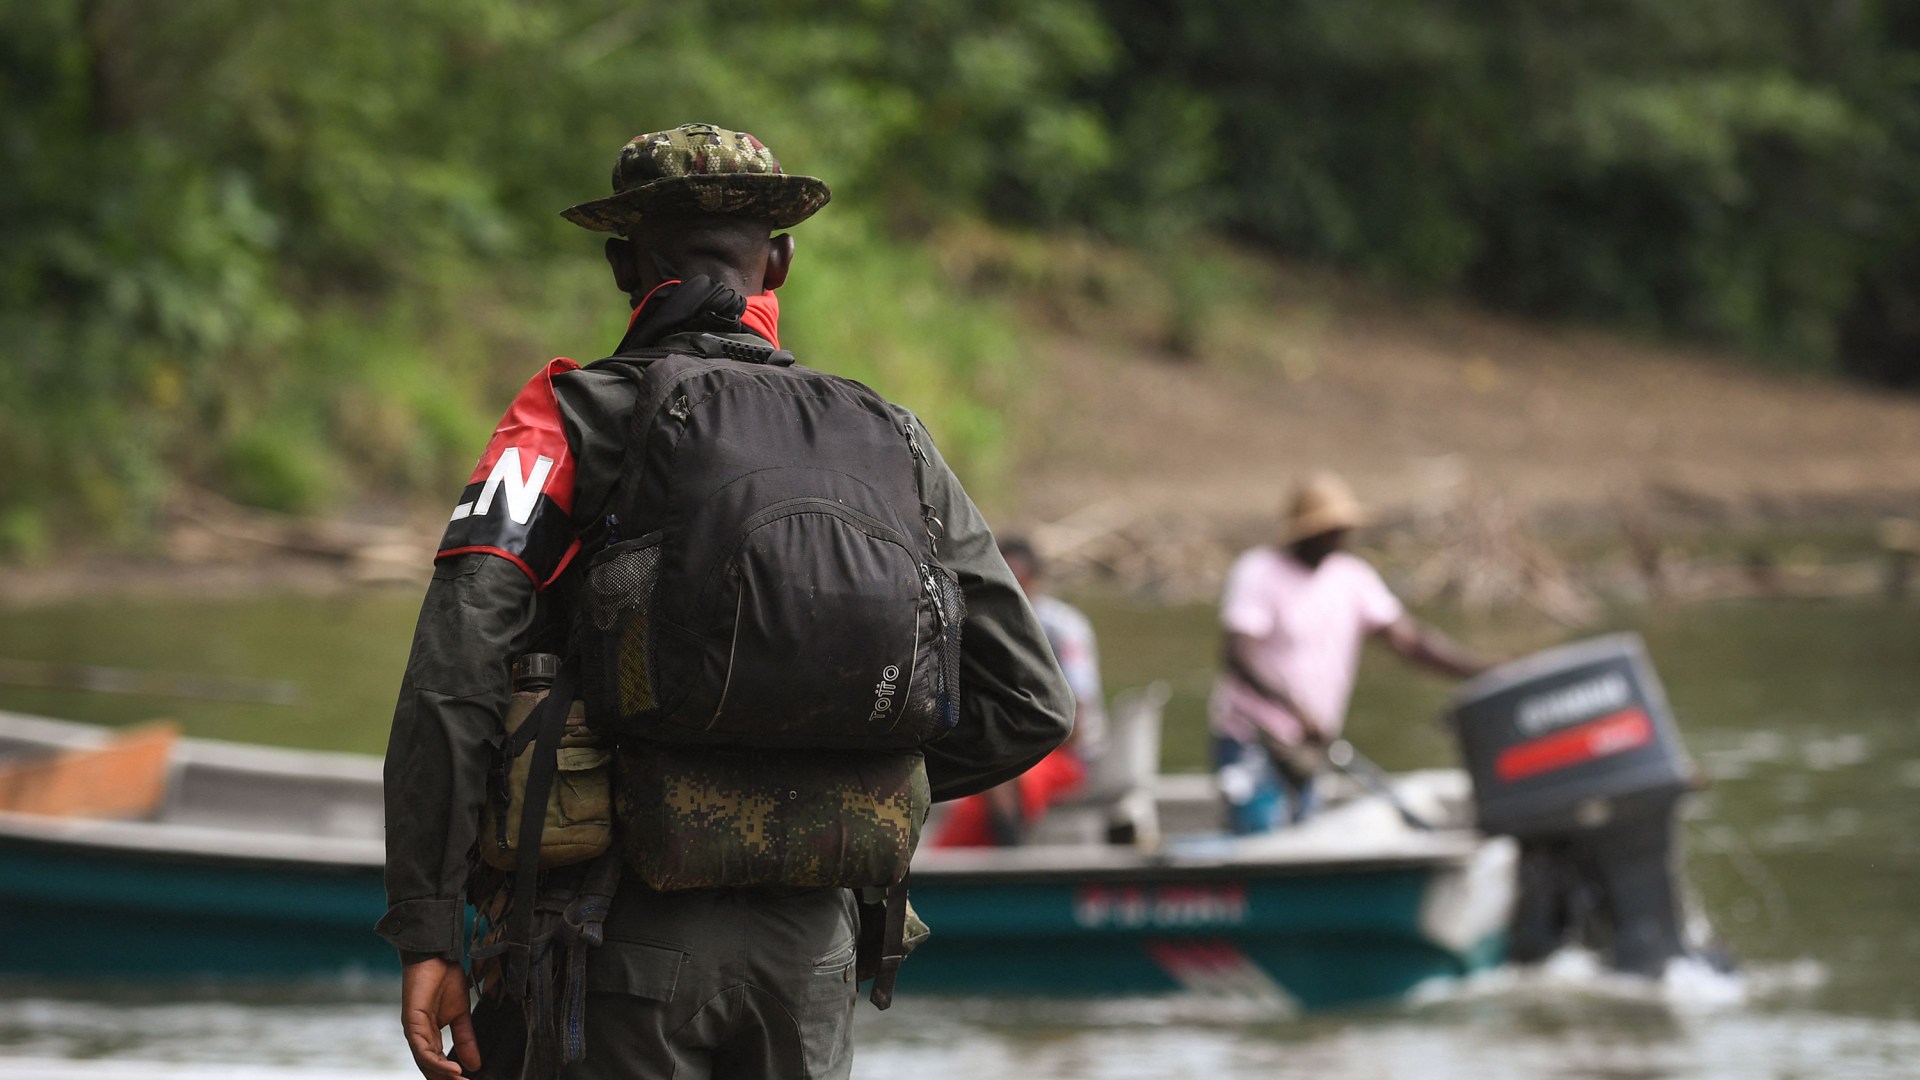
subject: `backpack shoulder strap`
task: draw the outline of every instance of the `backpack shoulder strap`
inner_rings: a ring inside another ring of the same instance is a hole
[[[681,382],[681,376],[723,367],[714,360],[788,368],[795,363],[794,353],[783,349],[737,341],[711,334],[699,334],[683,348],[655,346],[625,351],[595,362],[590,368],[627,367],[640,389],[628,430],[626,455],[615,499],[616,505],[631,505],[640,483],[645,450],[659,414]],[[660,361],[675,357],[685,357],[689,362],[666,374],[655,372]]]
[[[778,366],[791,366],[797,362],[792,351],[777,348],[769,344],[755,344],[709,334],[698,334],[685,343],[689,347],[677,348],[657,345],[636,348],[617,353],[594,362],[587,367],[621,364],[642,365],[652,360],[672,355],[688,355]]]
[[[557,767],[557,752],[567,716],[576,693],[576,663],[564,662],[549,692],[526,719],[508,749],[509,753],[532,739],[534,752],[524,794],[521,821],[517,823],[519,844],[514,873],[503,960],[506,983],[515,995],[525,995],[531,975],[535,902],[539,852],[549,794]]]
[[[664,402],[666,387],[676,380],[648,377],[658,362],[670,357],[687,355],[685,350],[654,346],[621,352],[586,365],[591,369],[616,372],[631,380],[637,388],[638,396],[628,422],[620,474],[614,486],[608,506],[610,511],[630,506],[639,486],[646,438],[651,434],[652,419]],[[609,517],[605,542],[613,542],[614,519]]]
[[[794,365],[795,359],[791,352],[766,345],[753,345],[709,334],[701,334],[692,339],[689,348],[672,348],[656,346],[632,350],[602,359],[589,366],[595,368],[623,366],[631,368],[643,390],[634,412],[633,443],[642,445],[651,428],[652,419],[665,404],[678,378],[648,378],[658,361],[671,357],[684,357],[710,360],[726,360],[779,367]],[[719,365],[696,364],[687,367],[710,369]]]

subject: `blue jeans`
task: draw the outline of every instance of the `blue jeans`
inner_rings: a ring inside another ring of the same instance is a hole
[[[1277,770],[1263,747],[1216,734],[1213,741],[1214,763],[1217,777],[1231,771],[1237,774],[1232,781],[1223,780],[1221,787],[1226,804],[1228,828],[1236,835],[1263,833],[1305,821],[1317,808],[1317,795],[1314,782],[1295,783]]]

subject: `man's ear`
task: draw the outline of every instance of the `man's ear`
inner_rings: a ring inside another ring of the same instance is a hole
[[[616,236],[608,239],[604,246],[605,257],[612,271],[615,284],[620,291],[633,295],[637,294],[641,284],[635,248],[630,239]]]
[[[782,234],[768,239],[767,248],[767,255],[763,277],[763,288],[770,293],[782,286],[787,279],[795,253],[795,242],[792,234]]]

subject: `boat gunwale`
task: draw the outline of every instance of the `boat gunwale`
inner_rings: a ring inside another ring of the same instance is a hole
[[[365,753],[272,746],[196,737],[182,737],[173,746],[174,767],[203,767],[260,774],[266,773],[308,780],[339,780],[381,783],[384,765],[379,757]],[[95,749],[105,744],[123,728],[40,717],[0,710],[0,739],[42,747],[49,751]]]
[[[1430,834],[1410,834],[1357,850],[1258,850],[1199,854],[1174,850],[1146,851],[1118,846],[1048,845],[1006,849],[950,850],[924,849],[914,861],[911,874],[920,879],[980,882],[1097,882],[1147,879],[1184,881],[1254,876],[1271,877],[1415,868],[1446,869],[1468,865],[1487,838],[1470,829],[1456,828]],[[158,820],[74,819],[0,811],[0,839],[224,865],[378,868],[385,862],[384,840]],[[187,737],[177,743],[175,768],[199,768],[310,780],[382,781],[382,762],[371,755],[255,745]],[[111,736],[113,728],[0,711],[0,736],[53,749],[96,747]],[[1161,774],[1154,783],[1160,796],[1179,798],[1185,788],[1212,782],[1205,774]]]
[[[64,818],[0,811],[0,845],[15,843],[176,861],[236,866],[275,866],[304,868],[378,869],[385,864],[384,841],[290,833],[250,831],[177,823]],[[298,840],[306,850],[289,851],[271,841]]]
[[[1464,834],[1430,850],[1246,854],[1207,858],[1116,849],[1083,849],[1065,845],[1023,849],[947,852],[914,861],[912,873],[916,879],[979,882],[1099,882],[1149,877],[1159,880],[1206,880],[1248,876],[1273,877],[1399,869],[1450,868],[1470,863],[1482,841],[1476,834]],[[384,864],[384,843],[375,840],[252,831],[163,822],[66,819],[0,811],[0,840],[231,865],[376,868]],[[297,840],[303,850],[289,850],[275,842]]]
[[[1014,849],[986,849],[941,853],[929,859],[916,857],[911,870],[912,878],[993,882],[1100,882],[1149,876],[1157,880],[1206,880],[1252,876],[1273,877],[1401,869],[1452,869],[1470,866],[1487,838],[1464,831],[1440,843],[1428,842],[1424,851],[1413,847],[1380,848],[1350,852],[1253,852],[1207,857],[1161,852],[1138,852],[1123,848],[1090,850],[1067,845]]]

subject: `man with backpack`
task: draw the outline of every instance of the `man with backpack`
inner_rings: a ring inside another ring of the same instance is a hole
[[[612,356],[587,367],[556,359],[515,397],[453,512],[426,597],[394,720],[386,767],[389,911],[377,928],[403,955],[402,1026],[422,1075],[615,1077],[846,1077],[857,983],[869,976],[884,1008],[895,969],[919,932],[902,885],[928,802],[978,793],[1023,772],[1068,737],[1074,703],[1045,638],[983,520],[915,417],[856,384],[800,366],[779,346],[777,290],[793,265],[791,228],[829,201],[825,183],[787,173],[751,135],[688,124],[631,140],[614,166],[614,195],[566,210],[569,221],[603,232],[614,281],[633,306],[628,332]],[[463,945],[466,902],[478,908],[473,965],[481,1002],[470,1017]],[[614,828],[595,845],[578,828],[612,804]],[[509,669],[522,690],[509,711]]]

